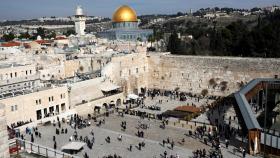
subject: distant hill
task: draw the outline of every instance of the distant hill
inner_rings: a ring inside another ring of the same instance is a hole
[[[169,51],[173,54],[188,55],[203,55],[226,56],[263,57],[280,57],[280,10],[277,10],[272,13],[266,13],[258,15],[242,16],[234,16],[223,18],[223,17],[212,19],[199,18],[197,17],[184,16],[180,18],[172,18],[161,23],[148,26],[155,30],[155,38],[158,39],[162,37],[166,33],[172,34],[167,42],[167,51]],[[192,38],[188,38],[190,34]]]

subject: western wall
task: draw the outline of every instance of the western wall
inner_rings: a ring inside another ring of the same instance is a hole
[[[198,56],[179,56],[167,54],[154,54],[150,53],[147,57],[148,61],[149,72],[147,76],[148,81],[148,88],[152,88],[172,90],[179,88],[179,91],[188,92],[195,94],[201,94],[203,90],[208,92],[203,92],[210,95],[222,95],[220,96],[228,95],[236,91],[248,82],[255,78],[262,78],[275,77],[275,75],[280,75],[280,59],[264,58],[251,58],[229,57],[220,57]]]
[[[148,61],[146,55],[146,53],[142,52],[138,53],[136,53],[118,56],[113,57],[110,63],[107,64],[102,70],[102,76],[103,76],[108,79],[113,83],[117,85],[121,86],[125,94],[132,93],[137,93],[137,91],[139,91],[141,87],[147,87],[148,85],[147,74],[148,76]]]

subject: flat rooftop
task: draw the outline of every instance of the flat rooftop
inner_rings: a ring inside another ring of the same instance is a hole
[[[15,63],[11,63],[9,64],[0,64],[0,69],[13,67],[24,66],[26,65]]]
[[[48,87],[50,86],[45,86],[47,87],[34,87],[29,89],[25,89],[17,90],[12,92],[2,93],[0,95],[0,100],[14,97],[22,95],[24,95],[32,93],[46,90],[59,87],[59,86],[54,87],[52,86]]]

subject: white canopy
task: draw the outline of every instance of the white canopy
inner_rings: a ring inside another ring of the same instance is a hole
[[[60,149],[65,150],[74,150],[78,151],[82,149],[84,145],[85,147],[86,144],[82,142],[71,142],[67,144],[61,147],[63,148]]]
[[[139,98],[139,96],[135,94],[130,94],[127,96],[129,99],[133,99],[134,100]]]
[[[101,109],[102,105],[100,104],[96,104],[95,107],[100,107]]]
[[[100,90],[101,88],[101,91],[107,92],[118,89],[121,87],[116,85],[115,85],[109,82],[105,83],[102,84]]]

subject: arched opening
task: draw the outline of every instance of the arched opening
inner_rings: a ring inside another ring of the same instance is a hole
[[[141,87],[140,90],[139,96],[144,97],[146,92],[146,88]]]
[[[116,104],[117,107],[121,106],[121,99],[117,99]]]
[[[103,103],[102,107],[106,109],[108,109],[108,104],[107,103]]]
[[[109,108],[111,108],[115,107],[115,102],[113,101],[111,101],[109,105]]]
[[[138,95],[138,89],[136,87],[134,90],[133,88],[133,93]]]
[[[100,113],[100,111],[101,107],[99,106],[95,106],[94,108],[94,112]]]
[[[141,87],[140,89],[141,93],[145,93],[146,92],[146,88]]]

